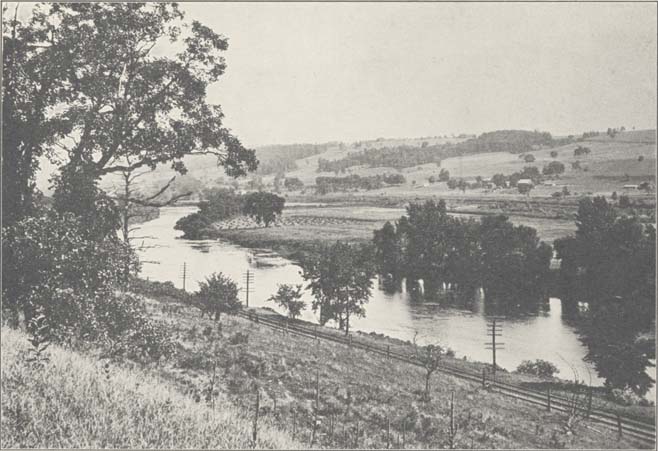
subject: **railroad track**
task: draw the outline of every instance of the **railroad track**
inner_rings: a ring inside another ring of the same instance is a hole
[[[656,441],[656,435],[655,424],[648,421],[642,421],[595,408],[588,409],[574,404],[567,398],[551,393],[550,400],[550,408],[559,412],[572,413],[574,409],[589,420],[616,430],[622,430],[624,434],[647,443],[654,445]],[[415,355],[408,355],[364,343],[357,340],[352,340],[321,331],[318,327],[313,329],[295,324],[289,324],[285,321],[277,320],[248,312],[239,312],[238,316],[274,329],[313,339],[321,339],[367,351],[415,366],[422,367]],[[494,382],[493,386],[497,393],[548,409],[547,393],[529,389],[502,382]],[[475,383],[482,384],[482,376],[447,364],[440,367],[437,371]]]

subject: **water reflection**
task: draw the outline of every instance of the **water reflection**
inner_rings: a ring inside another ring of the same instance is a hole
[[[510,305],[486,301],[483,291],[479,289],[465,295],[442,287],[427,294],[422,281],[397,281],[378,279],[373,281],[373,296],[366,307],[367,317],[352,319],[350,328],[366,332],[377,332],[404,340],[412,340],[416,334],[419,344],[439,343],[456,351],[457,355],[480,361],[491,361],[491,353],[485,349],[487,316],[504,314],[503,331],[504,350],[497,353],[497,364],[509,370],[515,369],[522,360],[545,359],[556,365],[560,371],[558,377],[573,378],[572,366],[582,375],[592,374],[593,384],[601,384],[592,366],[583,360],[587,350],[579,340],[572,321],[579,308],[553,297],[535,303],[521,312],[510,315]],[[142,276],[154,280],[174,282],[178,287],[182,287],[181,268],[185,262],[189,279],[185,282],[189,291],[197,290],[197,282],[214,272],[221,272],[240,282],[248,269],[255,275],[254,291],[250,296],[250,306],[276,306],[266,301],[277,289],[278,283],[305,284],[299,266],[268,251],[247,249],[225,242],[211,240],[194,242],[178,238],[173,226],[179,218],[196,210],[191,207],[162,208],[160,218],[141,225],[144,235],[155,236],[157,246],[143,249],[140,257],[158,264],[143,264]],[[306,290],[303,298],[309,307],[303,312],[302,319],[316,321],[318,316],[309,309],[313,296]]]

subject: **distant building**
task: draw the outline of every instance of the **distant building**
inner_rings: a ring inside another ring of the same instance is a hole
[[[626,184],[628,185],[623,185],[623,189],[628,190],[635,190],[639,189],[639,186],[636,184]]]
[[[532,180],[530,179],[519,179],[516,184],[517,188],[525,186],[526,187],[530,187],[530,188],[534,187],[534,184]]]

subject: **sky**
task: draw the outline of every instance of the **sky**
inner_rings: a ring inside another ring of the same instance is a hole
[[[377,3],[183,3],[188,18],[198,20],[229,38],[226,75],[209,89],[209,101],[221,104],[226,117],[225,123],[247,146],[299,142],[351,141],[381,137],[411,137],[483,132],[499,129],[537,129],[559,135],[617,127],[656,128],[656,3]]]
[[[226,124],[249,148],[269,144],[340,141],[479,133],[501,129],[543,130],[559,136],[615,127],[656,128],[657,95],[657,3],[345,3],[189,2],[180,4],[188,19],[198,20],[229,39],[229,48],[225,53],[227,72],[207,90],[210,102],[222,105]],[[164,46],[158,50],[164,54],[179,50]],[[21,8],[21,15],[30,13],[31,3]]]

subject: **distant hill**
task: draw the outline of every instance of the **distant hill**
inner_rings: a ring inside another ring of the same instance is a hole
[[[550,133],[544,132],[516,130],[504,130],[485,133],[477,137],[454,143],[450,142],[439,143],[430,145],[426,140],[419,146],[402,145],[395,147],[367,148],[359,152],[351,152],[342,159],[333,161],[320,158],[318,162],[318,172],[344,172],[347,168],[355,166],[386,167],[401,169],[431,163],[440,164],[441,160],[446,158],[483,153],[496,152],[522,153],[542,148],[549,148],[572,142],[573,138],[554,139]]]
[[[268,175],[283,172],[287,172],[298,168],[296,161],[305,158],[325,152],[330,149],[336,147],[340,149],[346,148],[344,143],[330,143],[320,144],[303,144],[273,145],[260,147],[256,149],[256,155],[259,161],[258,174]]]

